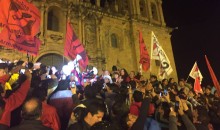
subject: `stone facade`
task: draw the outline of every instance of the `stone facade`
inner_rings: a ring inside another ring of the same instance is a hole
[[[44,60],[48,64],[52,63],[60,65],[65,63],[56,63],[61,61],[66,62],[69,58],[62,58],[64,59],[50,61],[54,55],[60,55],[61,59],[63,56],[63,52],[65,39],[66,23],[68,17],[78,37],[83,43],[89,57],[89,64],[95,66],[100,70],[105,69],[111,70],[112,66],[115,65],[119,68],[125,68],[129,71],[133,70],[138,72],[139,68],[139,43],[138,30],[142,30],[145,43],[150,54],[151,35],[151,31],[154,32],[170,60],[173,71],[170,77],[177,78],[176,69],[172,49],[170,38],[170,33],[171,29],[166,27],[164,20],[162,8],[162,0],[85,0],[46,0],[46,2],[42,2],[42,0],[33,0],[34,4],[41,10],[41,33],[40,38],[42,42],[39,55],[31,58],[34,62]],[[12,56],[11,59],[25,58],[27,56],[16,51],[11,51],[8,53],[4,49],[0,49],[4,54]],[[154,60],[151,60],[151,74],[157,74],[159,68]],[[149,76],[150,72],[145,72],[142,74]]]

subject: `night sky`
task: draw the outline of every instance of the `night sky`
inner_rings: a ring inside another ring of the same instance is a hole
[[[193,66],[196,60],[202,74],[204,78],[201,85],[205,86],[208,84],[213,85],[207,66],[205,60],[204,55],[207,55],[210,63],[215,73],[218,80],[220,79],[220,0],[163,0],[163,9],[164,13],[165,21],[168,27],[177,28],[171,33],[172,35],[171,39],[175,61],[178,75],[178,78],[183,78],[187,79],[189,73]],[[188,82],[194,82],[194,79],[189,78]]]

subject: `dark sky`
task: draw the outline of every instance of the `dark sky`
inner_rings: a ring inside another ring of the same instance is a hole
[[[208,84],[212,85],[213,84],[208,70],[206,64],[204,56],[206,54],[208,57],[217,78],[220,79],[220,19],[220,0],[163,0],[163,8],[165,20],[168,27],[177,28],[172,33],[171,41],[172,43],[174,55],[178,76],[178,78],[187,78],[192,67],[195,61],[197,61],[200,70],[204,78],[202,84],[204,86]],[[194,81],[190,77],[188,81]]]

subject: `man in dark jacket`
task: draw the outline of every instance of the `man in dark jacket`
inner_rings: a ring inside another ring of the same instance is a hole
[[[22,110],[22,116],[23,120],[20,125],[12,128],[9,130],[52,130],[51,128],[44,126],[43,125],[41,121],[42,109],[42,104],[40,100],[36,98],[31,98],[25,102],[23,107]]]
[[[93,101],[92,101],[86,106],[87,114],[82,120],[80,120],[77,122],[69,126],[68,130],[89,130],[91,126],[92,126],[96,123],[102,121],[102,119],[104,115],[105,110],[105,106],[97,101],[95,100]]]

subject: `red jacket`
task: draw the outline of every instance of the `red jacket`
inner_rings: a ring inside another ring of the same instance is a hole
[[[11,111],[12,111],[18,107],[23,103],[25,99],[27,94],[30,87],[30,82],[31,84],[30,80],[25,80],[27,81],[24,81],[20,87],[20,88],[7,98],[4,99],[5,103],[5,106],[4,111],[0,120],[0,124],[4,124],[5,125],[10,126],[11,115]]]
[[[43,102],[42,105],[42,113],[41,120],[44,126],[46,126],[52,128],[54,130],[60,130],[60,122],[59,117],[56,110],[53,106],[46,104],[48,103]]]
[[[131,104],[130,109],[130,113],[137,116],[139,115],[139,110],[141,106],[142,102],[135,102]]]
[[[142,102],[135,102],[131,104],[130,109],[130,113],[134,115],[139,116],[139,114],[140,110],[139,110],[142,104]],[[152,115],[154,113],[155,109],[153,104],[151,102],[149,105],[149,110],[147,114],[148,115]]]

